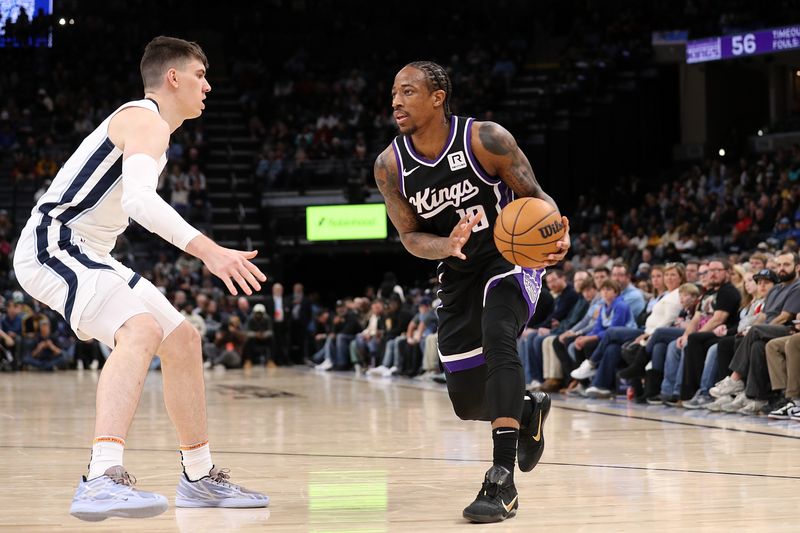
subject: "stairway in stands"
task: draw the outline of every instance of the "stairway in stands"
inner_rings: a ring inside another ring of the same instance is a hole
[[[37,188],[32,182],[24,181],[15,184],[11,176],[11,172],[14,165],[9,153],[9,157],[0,157],[0,209],[6,210],[14,228],[14,234],[9,237],[12,242],[16,239],[29,217],[34,204],[33,198]]]
[[[246,117],[241,110],[237,94],[228,80],[217,78],[214,83],[214,90],[209,96],[203,118],[203,123],[207,147],[205,170],[208,192],[213,211],[213,239],[222,246],[243,250],[257,249],[260,253],[253,262],[263,271],[268,270],[269,262],[264,245],[261,208],[261,191],[253,179],[254,159],[259,147],[258,140],[250,137],[246,127]]]

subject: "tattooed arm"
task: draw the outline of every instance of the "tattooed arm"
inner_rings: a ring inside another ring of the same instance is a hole
[[[477,159],[490,176],[497,176],[511,188],[517,197],[535,197],[545,200],[558,209],[556,202],[541,188],[536,179],[528,159],[518,146],[513,136],[503,127],[493,122],[476,122],[472,124],[471,147]],[[552,265],[562,260],[565,256],[570,245],[569,230],[569,223],[567,217],[562,217],[562,221],[567,229],[563,240],[557,242],[560,253],[548,255]]]
[[[555,201],[543,191],[536,179],[528,159],[518,146],[513,136],[503,127],[493,122],[472,122],[472,150],[485,170],[492,176],[498,176],[513,190],[517,197],[534,197],[541,198],[556,207]]]
[[[445,237],[421,231],[419,221],[410,204],[403,196],[400,191],[398,181],[398,168],[391,145],[379,155],[374,166],[374,174],[377,185],[385,200],[388,215],[399,234],[402,243],[407,250],[415,256],[427,259],[441,259],[451,256],[467,259],[461,250],[466,243],[474,226],[480,221],[481,217],[462,218],[453,230],[450,235]]]

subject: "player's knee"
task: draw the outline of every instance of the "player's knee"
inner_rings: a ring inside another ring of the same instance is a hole
[[[156,320],[150,315],[146,314],[142,314],[129,318],[117,332],[115,339],[117,344],[129,344],[146,348],[149,353],[154,353],[163,340],[163,330]]]
[[[183,343],[187,346],[192,349],[199,349],[201,346],[201,338],[199,333],[195,327],[188,323],[189,322],[184,321],[180,326],[182,337]]]
[[[517,345],[517,332],[514,326],[515,322],[511,320],[496,320],[488,327],[483,328],[482,336],[484,351],[491,355],[508,353],[509,357],[516,355]]]

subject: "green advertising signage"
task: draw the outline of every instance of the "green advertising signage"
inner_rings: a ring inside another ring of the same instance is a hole
[[[310,206],[306,208],[307,241],[313,241],[376,239],[387,239],[387,220],[385,204],[360,204],[358,205],[344,205]]]

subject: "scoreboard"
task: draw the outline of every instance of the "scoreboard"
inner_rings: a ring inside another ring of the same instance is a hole
[[[688,64],[744,57],[800,49],[800,25],[796,25],[778,28],[768,29],[744,33],[687,41],[686,46],[686,60]]]

